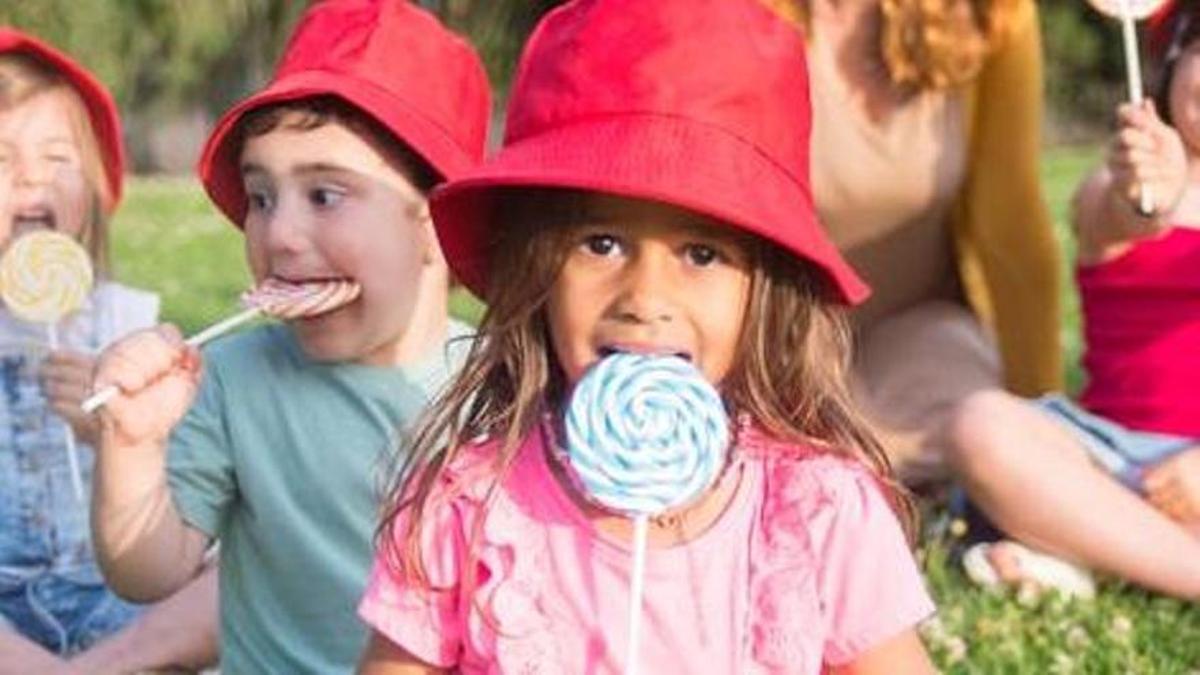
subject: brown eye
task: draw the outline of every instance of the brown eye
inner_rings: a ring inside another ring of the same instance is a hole
[[[706,267],[718,261],[721,256],[715,248],[709,246],[698,244],[690,244],[686,249],[685,254],[688,261],[692,264],[701,267]]]
[[[266,192],[248,191],[247,196],[248,207],[251,212],[261,212],[268,211],[272,207],[273,201]]]
[[[586,237],[583,243],[583,247],[590,253],[594,255],[605,257],[613,255],[619,250],[619,242],[615,237],[605,234],[597,234]]]
[[[311,204],[316,207],[321,208],[327,208],[338,205],[345,195],[340,191],[328,188],[315,188],[310,191],[308,197]]]

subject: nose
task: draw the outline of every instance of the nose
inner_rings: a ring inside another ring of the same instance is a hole
[[[673,299],[676,288],[676,281],[672,273],[672,259],[668,251],[661,251],[654,247],[645,247],[629,259],[621,276],[620,289],[613,307],[614,315],[623,322],[648,324],[672,322],[677,317],[676,304]]]
[[[305,249],[308,238],[308,229],[300,209],[293,208],[287,198],[281,195],[275,207],[265,214],[266,242],[268,250],[273,254],[292,254],[301,252]]]
[[[43,185],[50,181],[52,169],[49,162],[33,157],[16,157],[15,162],[16,186],[21,187],[31,187]]]

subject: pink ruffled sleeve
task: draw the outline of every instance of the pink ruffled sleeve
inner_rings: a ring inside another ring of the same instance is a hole
[[[818,560],[818,588],[827,621],[825,662],[838,667],[853,661],[864,653],[917,624],[936,611],[898,520],[886,500],[876,480],[865,471],[843,466],[822,472],[821,482],[827,506],[812,514],[813,551]]]
[[[460,601],[460,575],[466,549],[462,520],[453,502],[443,502],[442,506],[429,512],[422,533],[421,553],[428,581],[427,587],[389,567],[382,550],[377,551],[365,593],[358,607],[359,616],[374,630],[419,659],[431,665],[444,668],[456,665],[460,660],[465,622],[464,610]]]

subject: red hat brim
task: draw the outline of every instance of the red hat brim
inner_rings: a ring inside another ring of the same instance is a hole
[[[247,203],[240,171],[240,146],[234,142],[234,132],[241,119],[251,111],[273,104],[321,96],[334,96],[352,105],[374,119],[414,151],[443,178],[454,178],[475,165],[475,161],[462,150],[447,131],[411,107],[408,102],[369,82],[348,74],[323,71],[302,71],[284,77],[272,83],[268,87],[241,101],[219,119],[202,152],[197,169],[208,194],[227,217],[240,227],[245,217]]]
[[[709,216],[771,241],[812,264],[823,273],[837,297],[846,304],[857,304],[869,296],[869,290],[825,235],[814,209],[811,195],[787,170],[744,141],[721,129],[678,117],[649,114],[619,114],[577,122],[509,143],[491,161],[433,192],[431,209],[441,244],[455,276],[475,294],[484,298],[488,282],[487,243],[495,238],[488,231],[505,226],[491,219],[498,189],[540,187],[579,189],[663,202]]]

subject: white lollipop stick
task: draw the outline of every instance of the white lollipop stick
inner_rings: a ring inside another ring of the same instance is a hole
[[[80,468],[79,469],[78,453],[73,431],[70,425],[66,424],[64,431],[64,439],[66,447],[70,474],[74,493],[79,503],[84,503],[85,499]],[[56,351],[59,347],[56,325],[52,323],[47,323],[47,336],[50,349]]]
[[[251,307],[208,327],[185,340],[185,344],[194,347],[198,347],[257,317],[263,313],[263,307]]]
[[[1140,54],[1135,27],[1135,19],[1129,0],[1119,0],[1120,16],[1127,74],[1129,101],[1135,105],[1140,105],[1144,98],[1144,92],[1141,74]],[[1145,215],[1153,214],[1155,209],[1155,201],[1152,188],[1148,185],[1141,185],[1139,200],[1139,211]]]
[[[186,339],[185,344],[194,347],[199,347],[207,342],[220,336],[248,321],[257,317],[263,312],[263,308],[255,306],[244,310],[213,325]],[[115,385],[108,385],[91,396],[81,404],[81,410],[85,413],[91,413],[103,406],[115,396],[119,390]]]
[[[636,675],[639,666],[640,626],[642,615],[642,603],[644,583],[644,572],[648,532],[648,516],[640,515],[634,518],[633,566],[631,571],[630,612],[628,626],[629,632],[627,644],[626,667],[624,672],[628,675]]]

